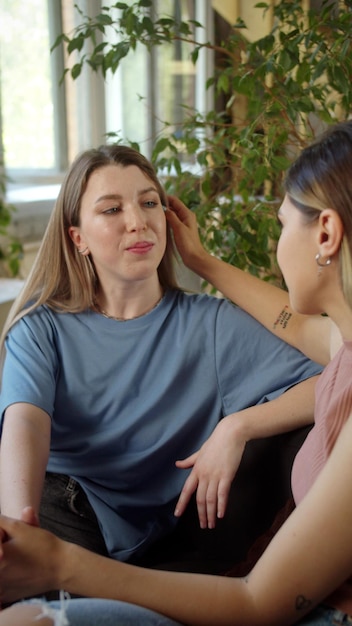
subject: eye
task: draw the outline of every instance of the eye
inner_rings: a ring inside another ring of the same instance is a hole
[[[146,208],[154,208],[158,206],[159,206],[160,203],[156,201],[152,200],[148,200],[143,202],[144,206],[146,206]]]
[[[114,214],[120,212],[120,207],[112,207],[103,211],[104,214]]]

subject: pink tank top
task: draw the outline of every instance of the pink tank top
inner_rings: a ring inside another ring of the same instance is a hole
[[[292,471],[292,489],[295,502],[298,504],[309,490],[324,465],[331,451],[342,428],[352,411],[352,341],[344,343],[338,352],[322,373],[316,386],[315,424],[297,455],[295,459]],[[340,609],[352,616],[352,581],[348,581],[325,602]]]

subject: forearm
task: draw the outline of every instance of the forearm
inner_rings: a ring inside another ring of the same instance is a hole
[[[269,402],[246,409],[223,419],[232,420],[234,435],[244,441],[263,438],[287,432],[313,423],[314,419],[315,391],[315,386],[319,376],[314,376],[293,386],[277,398]]]
[[[226,297],[242,308],[258,320],[267,328],[280,336],[284,328],[284,316],[288,319],[292,318],[293,312],[289,304],[289,298],[287,292],[272,285],[209,254],[204,250],[190,257],[188,265],[191,269],[211,284]]]
[[[192,624],[192,626],[236,625],[243,626],[241,619],[247,603],[245,585],[243,581],[237,581],[220,577],[150,570],[99,557],[76,546],[65,544],[65,553],[60,557],[60,562],[65,564],[59,579],[60,587],[73,594],[80,594],[90,597],[109,598],[140,605],[167,616],[184,624]],[[235,618],[234,611],[236,606],[243,607]]]
[[[288,294],[285,290],[280,289],[214,257],[207,253],[200,241],[195,215],[176,197],[170,195],[169,200],[170,209],[166,214],[167,219],[173,230],[176,245],[185,265],[213,285],[226,297],[231,300],[256,319],[269,330],[288,343],[297,348],[314,360],[324,365],[330,361],[330,326],[329,321],[321,316],[308,316],[294,312],[290,305]]]
[[[222,294],[252,316],[271,332],[283,340],[301,351],[313,360],[326,366],[330,359],[330,348],[329,344],[330,330],[330,322],[328,318],[317,315],[303,315],[296,312],[291,308],[288,293],[284,290],[277,287],[214,257],[203,250],[202,253],[196,253],[189,267],[218,289]]]
[[[9,516],[19,518],[23,509],[27,506],[32,506],[38,514],[44,477],[48,459],[50,440],[50,419],[44,412],[32,408],[27,412],[25,404],[13,405],[6,410],[1,443],[0,470],[1,513]]]

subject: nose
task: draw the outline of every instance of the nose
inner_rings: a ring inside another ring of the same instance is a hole
[[[146,229],[146,216],[144,212],[141,207],[137,204],[132,204],[128,206],[128,207],[125,213],[125,219],[126,229],[130,232],[142,230]]]

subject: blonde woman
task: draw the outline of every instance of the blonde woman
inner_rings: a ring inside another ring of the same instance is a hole
[[[35,593],[57,587],[95,597],[117,599],[116,612],[124,601],[158,612],[154,623],[168,625],[170,618],[180,624],[199,626],[278,626],[293,624],[316,626],[346,625],[352,622],[352,284],[351,246],[352,240],[352,121],[331,128],[314,144],[303,151],[289,171],[286,180],[286,194],[279,213],[282,229],[277,256],[289,290],[289,302],[286,293],[220,263],[206,255],[197,241],[195,221],[185,207],[175,199],[171,199],[169,219],[185,261],[245,306],[269,328],[312,356],[326,367],[317,384],[315,424],[295,461],[292,476],[293,491],[297,506],[247,577],[242,579],[148,570],[102,558],[21,522],[2,518],[3,551],[0,563],[0,577],[3,599],[13,599],[26,589]],[[100,604],[99,624],[109,624],[113,608]],[[0,617],[0,625],[10,624],[20,609],[16,605]],[[31,617],[27,613],[16,624],[29,624]],[[78,616],[70,622],[75,626],[82,624]],[[95,600],[85,599],[85,606],[94,606]],[[22,513],[31,522],[31,510]]]
[[[4,361],[0,399],[1,434],[1,513],[20,519],[23,508],[31,506],[43,526],[63,538],[115,559],[137,562],[178,524],[174,509],[188,472],[176,466],[176,461],[200,449],[211,436],[213,455],[198,463],[197,499],[201,527],[213,528],[217,517],[224,516],[228,492],[247,439],[282,431],[312,420],[313,381],[307,380],[321,369],[271,334],[249,316],[226,301],[199,294],[187,294],[177,287],[173,272],[173,254],[170,230],[165,217],[166,195],[148,159],[127,146],[111,145],[86,151],[75,159],[63,184],[33,269],[11,313],[2,337]]]

